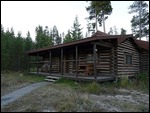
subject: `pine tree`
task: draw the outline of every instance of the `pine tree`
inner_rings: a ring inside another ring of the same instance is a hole
[[[113,28],[111,27],[108,33],[108,34],[113,35]]]
[[[82,28],[79,27],[82,25],[79,24],[78,17],[76,15],[75,20],[73,24],[73,26],[71,32],[71,33],[73,40],[78,40],[83,38],[82,34],[82,30],[81,32]]]
[[[46,42],[45,41],[45,46],[52,46],[52,36],[51,38],[48,26],[45,26],[44,33],[44,39]]]
[[[31,37],[30,36],[30,32],[28,30],[27,35],[27,36],[25,40],[25,51],[31,50],[33,47],[32,42],[33,44]]]
[[[43,47],[43,40],[42,42],[43,38],[43,27],[39,25],[40,26],[36,27],[36,48],[40,48]]]
[[[104,21],[109,17],[104,15],[110,15],[112,12],[111,2],[109,1],[91,1],[90,6],[89,5],[86,9],[89,13],[90,14],[89,18],[90,20],[94,19],[97,21],[95,22],[96,32],[98,29],[97,22],[99,22],[100,27],[102,25],[102,21],[103,23],[104,33],[105,31],[105,22]]]
[[[64,41],[63,39],[63,43],[65,43],[73,41],[73,38],[72,38],[70,30],[68,30],[68,32],[65,36]]]
[[[2,25],[1,26],[1,45],[2,43],[1,48],[1,70],[7,70],[18,71],[22,71],[27,69],[27,56],[26,51],[32,49],[32,44],[33,46],[34,42],[32,42],[32,40],[30,36],[30,34],[28,31],[27,36],[27,38],[26,39],[22,37],[20,32],[17,33],[19,34],[15,37],[13,28],[12,27],[10,31],[8,28],[6,32],[4,32],[4,29]]]
[[[23,39],[21,35],[21,32],[18,32],[15,43],[15,56],[16,60],[15,58],[16,63],[15,61],[16,69],[18,71],[22,70],[22,66],[23,68],[22,64],[22,60],[24,53],[23,49],[24,51],[24,44]]]
[[[46,47],[47,46],[51,46],[52,44],[52,36],[51,38],[47,25],[43,31],[43,27],[39,25],[40,26],[36,27],[36,47],[39,48]]]
[[[121,29],[121,33],[119,34],[123,35],[126,35],[126,30],[122,28]]]
[[[147,9],[148,7],[147,3],[144,1],[134,1],[132,5],[131,4],[129,8],[130,10],[129,12],[130,14],[135,13],[135,14],[132,19],[131,21],[132,25],[131,24],[132,28],[132,31],[136,38],[139,38],[141,41],[141,38],[147,36],[145,37],[149,37],[149,13]]]
[[[1,66],[1,70],[5,70],[7,66],[7,64],[5,63],[7,59],[6,58],[6,50],[7,52],[5,45],[6,47],[6,40],[3,26],[2,25],[1,23],[1,64],[4,64],[2,65]]]
[[[53,40],[53,44],[56,45],[60,44],[61,42],[61,36],[60,38],[59,33],[57,27],[54,25],[52,33]]]

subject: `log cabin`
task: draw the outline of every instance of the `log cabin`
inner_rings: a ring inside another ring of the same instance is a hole
[[[129,76],[135,76],[137,73],[147,71],[149,72],[149,42],[137,40],[134,38],[132,34],[126,35],[111,35],[104,33],[100,31],[98,31],[90,37],[62,44],[27,51],[28,56],[30,57],[29,66],[29,72],[30,74],[34,74],[57,76],[61,76],[72,79],[76,80],[85,81],[94,81],[98,82],[112,80],[116,80],[120,77],[125,76],[131,77]]]

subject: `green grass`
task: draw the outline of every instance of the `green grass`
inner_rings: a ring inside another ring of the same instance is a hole
[[[35,82],[39,82],[44,81],[45,77],[46,76],[37,75],[33,75],[23,74],[21,78],[22,79],[26,80],[24,81]]]
[[[46,76],[34,75],[30,75],[26,73],[16,72],[6,71],[8,72],[4,71],[6,72],[2,72],[1,75],[1,95],[3,95],[13,91],[22,87],[24,87],[33,83],[44,81],[45,77]]]
[[[36,72],[37,70],[37,68],[30,68],[30,72]]]
[[[78,83],[72,80],[62,77],[60,79],[55,82],[56,83],[61,84],[65,84],[63,85],[69,86],[73,88],[77,87],[78,85]]]
[[[146,83],[150,81],[147,78],[147,74],[139,74],[135,79],[131,81],[127,80],[126,77],[121,80],[117,82],[105,82],[101,83],[91,82],[90,83],[86,82],[78,82],[64,78],[63,77],[54,83],[40,88],[25,96],[20,100],[16,101],[13,103],[7,106],[2,110],[0,111],[14,111],[23,112],[21,111],[28,112],[41,112],[45,109],[49,109],[53,108],[55,112],[55,110],[59,112],[97,112],[105,112],[105,109],[104,109],[100,107],[100,103],[96,103],[96,101],[101,101],[105,103],[112,104],[112,106],[116,106],[121,109],[125,111],[135,111],[133,112],[140,111],[146,112],[150,110],[149,109],[147,104],[140,103],[140,105],[132,103],[125,101],[120,101],[111,99],[107,100],[107,95],[107,94],[111,96],[118,93],[120,93],[116,91],[121,88],[139,89],[144,90],[144,88],[142,87],[148,88],[149,85]],[[45,76],[30,75],[21,73],[11,73],[7,74],[3,74],[2,76],[4,80],[5,76],[7,81],[9,78],[9,83],[11,83],[11,81],[18,81],[13,83],[18,83],[19,86],[22,85],[17,82],[21,80],[24,82],[32,82],[43,81],[45,77]],[[121,93],[124,95],[128,95],[128,93],[124,92]],[[96,97],[89,94],[97,94]],[[9,84],[8,88],[9,87],[10,87],[14,84]],[[102,95],[103,94],[101,99],[97,97]],[[103,101],[104,96],[106,99],[104,100]],[[145,83],[145,86],[142,84]],[[106,97],[105,96],[106,93]]]
[[[119,93],[115,90],[118,89],[122,89],[120,88],[128,89],[132,90],[132,89],[145,92],[145,93],[149,93],[149,78],[148,73],[138,73],[140,74],[136,75],[136,78],[132,79],[128,79],[128,77],[127,76],[123,76],[122,79],[121,79],[117,82],[108,82],[98,83],[94,82],[90,83],[86,82],[82,82],[78,83],[72,80],[67,79],[62,77],[61,79],[56,82],[57,83],[65,85],[70,87],[76,90],[83,92],[91,93],[96,94],[102,94],[100,93],[107,94],[115,94]]]
[[[149,73],[139,73],[138,75],[137,73],[136,79],[132,82],[134,82],[134,86],[136,89],[140,89],[140,90],[145,92],[149,92]]]
[[[101,92],[101,88],[100,84],[99,84],[95,82],[91,82],[93,83],[88,83],[83,85],[81,88],[82,91],[95,94],[99,94]]]

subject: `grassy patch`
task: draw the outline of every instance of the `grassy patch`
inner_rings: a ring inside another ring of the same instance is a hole
[[[94,94],[99,94],[101,90],[101,88],[100,84],[96,83],[97,82],[93,82],[91,83],[87,83],[83,85],[82,85],[81,89],[82,91]]]
[[[68,86],[72,88],[76,88],[78,85],[79,84],[75,81],[62,77],[60,79],[55,82],[55,83],[60,84],[62,84]]]
[[[148,73],[141,73],[137,75],[136,78],[130,79],[129,80],[127,76],[123,76],[118,82],[108,82],[98,83],[94,82],[90,83],[86,82],[82,82],[78,83],[72,80],[67,79],[62,77],[61,79],[56,82],[57,83],[65,85],[70,87],[76,90],[89,93],[98,94],[118,94],[117,89],[122,89],[120,88],[128,89],[132,90],[132,89],[140,91],[143,91],[145,93],[149,93],[149,78]]]
[[[30,75],[26,74],[21,77],[24,78],[25,81],[30,82],[39,82],[44,81],[45,77],[46,76],[36,75]]]
[[[118,80],[120,81],[116,83],[116,87],[119,88],[134,89],[140,91],[142,91],[146,93],[149,93],[149,74],[147,73],[141,73],[137,74],[135,78],[131,79],[126,78],[128,77],[124,77],[120,80]]]
[[[8,112],[12,111],[17,112],[42,112],[46,110],[48,111],[69,112],[104,112],[109,111],[108,109],[112,108],[117,109],[121,111],[134,111],[132,112],[139,111],[149,111],[148,104],[145,104],[148,102],[143,101],[142,102],[136,101],[140,103],[139,104],[133,103],[135,102],[130,101],[130,95],[133,100],[138,100],[143,99],[138,97],[138,96],[142,97],[139,94],[135,95],[127,94],[125,92],[121,94],[117,95],[113,95],[111,94],[116,94],[116,90],[114,89],[120,88],[119,83],[111,82],[95,83],[97,82],[87,83],[77,83],[74,81],[64,78],[59,79],[56,83],[47,85],[35,90],[31,93],[30,93],[18,100],[10,104],[1,110],[3,112],[7,111]],[[148,98],[147,95],[146,98]],[[121,86],[124,87],[126,86]]]
[[[10,104],[1,110],[3,112],[7,112],[5,111],[11,112],[9,111],[20,112],[33,112],[33,111],[37,112],[41,112],[46,109],[47,110],[51,111],[66,112],[88,112],[97,111],[101,111],[101,109],[97,107],[95,107],[93,103],[89,102],[91,101],[87,99],[89,98],[82,98],[81,93],[75,92],[70,88],[71,89],[66,88],[64,85],[60,84],[53,84],[46,86],[42,87],[23,97],[21,99],[14,102]]]
[[[13,91],[20,88],[31,84],[34,83],[42,81],[44,81],[45,76],[44,78],[44,76],[30,75],[22,73],[16,72],[3,72],[1,75],[1,95],[4,95],[5,94]]]
[[[149,73],[139,73],[138,75],[137,73],[136,79],[134,81],[134,86],[136,89],[140,89],[142,91],[149,93]]]

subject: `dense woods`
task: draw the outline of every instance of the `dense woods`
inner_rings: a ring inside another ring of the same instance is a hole
[[[4,27],[1,23],[1,71],[5,70],[22,71],[27,70],[28,64],[27,65],[28,58],[26,52],[27,51],[33,49],[42,48],[42,47],[58,45],[59,44],[71,42],[75,40],[79,40],[83,38],[84,38],[81,25],[79,21],[78,20],[78,16],[76,16],[73,23],[71,28],[69,29],[68,30],[66,34],[64,32],[60,33],[55,25],[51,28],[47,28],[49,27],[47,26],[44,27],[40,25],[35,28],[35,37],[35,41],[32,40],[33,37],[30,36],[29,30],[24,38],[21,33],[20,31],[16,36],[12,27],[11,29],[5,28],[8,30],[4,30]],[[139,2],[135,1],[129,8],[130,9],[130,13],[136,13],[139,15],[133,17],[131,21],[132,31],[135,37],[140,39],[144,37],[144,36],[149,40],[149,11],[147,11],[147,7],[148,7],[147,3],[143,2]],[[88,23],[86,37],[90,35],[89,31],[95,32],[95,28],[98,28],[97,24],[102,25],[103,23],[104,29],[105,32],[105,23],[104,21],[108,18],[107,16],[111,14],[113,9],[110,1],[90,1],[90,5],[86,9],[89,13],[89,17],[86,19],[89,21],[96,18],[96,22],[92,23]],[[114,25],[114,28],[111,27],[109,32],[108,33],[108,34],[115,35],[119,34],[116,27]],[[122,28],[125,26],[122,26],[120,35],[121,34],[125,35],[126,34],[126,30]],[[93,29],[90,28],[93,26]]]
[[[5,33],[4,28],[1,24],[1,70],[6,70],[21,71],[26,70],[28,66],[27,61],[28,60],[26,52],[28,50],[35,48],[35,42],[33,42],[30,36],[30,33],[29,30],[26,37],[22,37],[20,32],[18,32],[17,36],[15,36],[13,28],[10,29],[12,30],[7,29]]]
[[[60,34],[56,26],[54,24],[53,28],[49,29],[46,25],[44,29],[43,26],[40,25],[35,28],[35,32],[36,36],[35,37],[35,41],[32,40],[33,36],[31,39],[30,32],[28,31],[25,38],[24,38],[20,32],[15,36],[14,30],[13,28],[5,30],[4,29],[3,25],[1,23],[1,69],[2,71],[6,70],[19,71],[24,71],[28,69],[28,61],[29,59],[26,53],[28,50],[46,47],[47,46],[51,46],[58,45],[58,44],[70,42],[76,40],[83,38],[82,33],[82,28],[79,27],[81,26],[79,23],[78,18],[76,15],[75,20],[73,23],[73,27],[71,28],[71,32],[69,29],[68,32],[66,35],[64,33]],[[64,36],[63,40],[62,37],[62,36]]]

